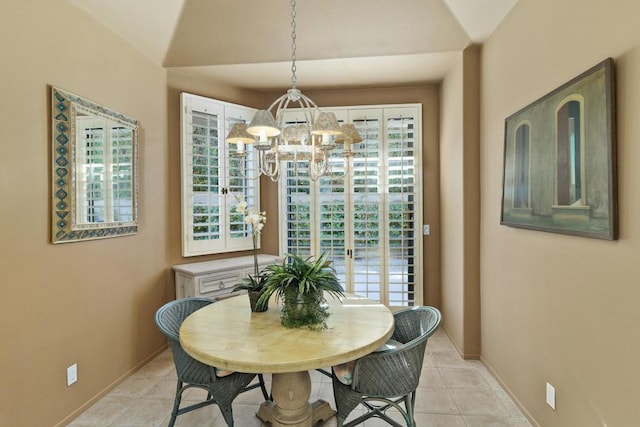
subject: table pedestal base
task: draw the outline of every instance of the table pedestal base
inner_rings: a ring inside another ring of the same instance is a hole
[[[310,376],[308,371],[289,373],[273,373],[272,378],[272,395],[275,402],[264,402],[256,414],[263,422],[269,422],[275,427],[291,426],[300,427],[311,427],[319,421],[325,421],[334,416],[335,412],[326,401],[319,400],[310,405],[309,400],[311,392],[311,383]]]

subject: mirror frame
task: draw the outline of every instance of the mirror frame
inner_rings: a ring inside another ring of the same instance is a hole
[[[51,220],[52,244],[132,235],[137,233],[138,223],[138,126],[137,120],[71,93],[55,87],[51,87],[52,155],[52,171]],[[131,169],[132,185],[132,221],[121,221],[94,223],[78,223],[76,213],[77,208],[76,179],[76,142],[77,134],[76,119],[78,111],[84,114],[91,114],[115,122],[132,130],[132,165]]]

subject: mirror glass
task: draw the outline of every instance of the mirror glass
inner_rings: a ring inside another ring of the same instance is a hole
[[[136,120],[66,91],[52,87],[52,153],[53,157],[52,174],[52,242],[57,243],[130,235],[137,232],[138,175],[137,171],[138,129]]]

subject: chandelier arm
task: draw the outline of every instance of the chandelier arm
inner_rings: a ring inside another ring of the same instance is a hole
[[[273,182],[277,182],[279,180],[280,176],[280,167],[279,165],[280,163],[276,156],[276,158],[274,162],[274,165],[273,174],[269,176],[270,178]]]
[[[333,178],[344,179],[348,177],[351,172],[351,168],[349,166],[349,160],[345,159],[344,162],[344,172],[343,172],[339,175],[332,173],[331,176]]]
[[[259,167],[255,168],[257,169],[257,173],[255,176],[251,177],[247,175],[246,174],[244,170],[246,169],[246,159],[247,153],[244,153],[243,155],[238,158],[240,165],[236,168],[242,177],[243,178],[249,180],[255,180],[259,178],[260,176],[260,171]],[[256,159],[258,162],[259,158],[259,157]],[[258,163],[259,166],[259,161]]]
[[[251,180],[252,181],[260,178],[260,172],[258,169],[258,173],[255,176],[251,177],[247,176],[243,170],[241,169],[239,169],[239,171],[242,177],[247,180]]]
[[[242,178],[247,179],[250,181],[254,181],[259,178],[260,178],[260,174],[259,173],[255,176],[247,176],[241,169],[240,174],[241,176],[242,174]]]
[[[266,162],[265,157],[265,153],[264,151],[260,151],[259,155],[258,164],[258,168],[261,174],[266,175],[267,175],[267,169],[265,165]]]
[[[350,175],[350,171],[351,171],[350,165],[351,161],[350,156],[346,156],[345,158],[344,156],[344,171],[341,177],[339,178],[345,179]]]
[[[313,180],[316,181],[321,177],[324,176],[328,176],[328,172],[326,168],[326,162],[323,160],[319,160],[314,164],[313,169]]]
[[[305,105],[307,105],[307,107],[314,110],[318,110],[319,108],[315,103],[315,102],[305,95],[301,93],[300,92],[300,97],[305,101]]]
[[[309,162],[309,167],[310,175],[312,170],[315,170],[316,161],[316,157],[315,140],[314,135],[311,135],[311,156]]]
[[[319,177],[323,175],[322,170],[321,163],[322,165],[322,159],[316,160],[314,154],[315,153],[312,153],[312,157],[310,161],[309,162],[309,170],[310,176],[313,181],[315,181],[320,178]]]
[[[320,175],[316,169],[316,167],[311,164],[313,163],[310,163],[309,166],[309,175],[311,179],[311,180],[316,181],[319,179]]]
[[[318,169],[319,169],[320,175],[329,175],[332,170],[327,153],[323,153]]]
[[[281,107],[281,106],[284,101],[284,100],[288,98],[287,94],[281,96],[274,101],[272,103],[267,110],[271,112],[277,104],[277,108],[276,111],[278,111]]]
[[[271,172],[269,167],[269,163],[266,157],[266,155],[267,151],[261,151],[259,157],[259,169],[260,173],[264,175],[271,176]]]
[[[314,102],[307,97],[301,94],[300,103],[303,108],[306,121],[309,129],[313,128],[315,117],[318,108]]]
[[[288,161],[293,164],[293,176],[298,177],[298,173],[296,157],[296,153],[293,153],[292,158],[289,160]],[[283,162],[284,164],[284,161]]]
[[[282,130],[284,123],[284,113],[288,107],[291,100],[288,96],[283,96],[282,99],[278,105],[277,111],[276,114],[276,122],[279,128]]]

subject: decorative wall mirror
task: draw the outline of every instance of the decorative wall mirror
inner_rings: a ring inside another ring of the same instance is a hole
[[[138,129],[136,120],[56,87],[52,88],[52,243],[61,243],[129,235],[137,233],[138,181]]]

